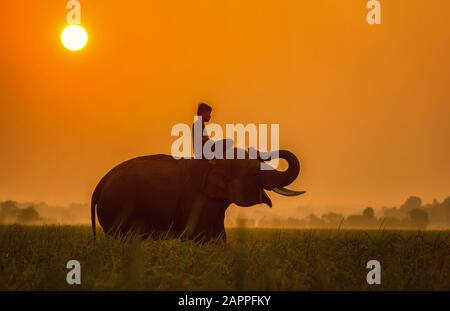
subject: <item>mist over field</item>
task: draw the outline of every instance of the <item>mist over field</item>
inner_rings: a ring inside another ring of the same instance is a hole
[[[280,205],[270,209],[265,206],[255,206],[248,208],[240,208],[233,205],[229,207],[226,213],[225,223],[226,227],[235,227],[239,226],[269,228],[326,228],[331,229],[335,228],[360,229],[423,229],[437,230],[450,228],[450,196],[440,202],[435,200],[431,203],[425,203],[419,197],[411,196],[404,203],[397,207],[361,207],[360,212],[351,214],[344,214],[339,211],[333,211],[320,214],[315,214],[311,208],[300,206],[293,208],[287,208]],[[67,206],[54,206],[43,203],[10,201],[0,201],[0,224],[49,225],[55,224],[68,225],[90,225],[90,206],[86,204],[71,204]]]

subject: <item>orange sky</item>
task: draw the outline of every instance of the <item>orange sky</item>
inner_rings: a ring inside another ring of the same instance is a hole
[[[262,1],[247,0],[139,1],[81,1],[82,23],[89,32],[90,40],[83,52],[73,53],[64,49],[59,40],[67,12],[64,0],[37,1],[1,1],[0,9],[0,198],[65,204],[71,202],[88,202],[93,188],[106,171],[119,162],[138,155],[170,152],[170,129],[177,122],[191,123],[197,102],[206,101],[214,107],[212,121],[219,123],[280,123],[281,147],[294,151],[300,158],[304,168],[302,176],[291,188],[308,190],[308,195],[284,201],[271,194],[275,204],[308,205],[318,209],[340,207],[344,212],[355,206],[399,204],[412,194],[419,195],[426,201],[450,196],[450,0],[406,0],[382,1],[382,26],[369,26],[366,22],[366,0]]]

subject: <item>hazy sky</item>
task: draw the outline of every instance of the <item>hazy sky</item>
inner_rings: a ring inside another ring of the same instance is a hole
[[[266,1],[247,0],[137,1],[81,1],[81,20],[91,39],[84,51],[72,53],[62,47],[59,37],[65,24],[66,0],[0,1],[0,198],[54,203],[87,202],[98,180],[113,166],[124,160],[142,154],[169,153],[172,140],[170,129],[177,122],[191,123],[197,102],[206,101],[214,107],[212,121],[219,123],[280,123],[281,147],[296,152],[303,165],[302,175],[292,187],[309,191],[304,197],[282,200],[270,193],[275,205],[341,206],[399,204],[412,194],[419,195],[426,201],[445,198],[450,192],[450,0],[406,0],[382,1],[382,26],[369,26],[366,22],[366,0],[288,0]]]

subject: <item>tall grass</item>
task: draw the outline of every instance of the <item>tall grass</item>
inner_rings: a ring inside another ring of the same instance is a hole
[[[117,240],[99,233],[97,241],[93,242],[90,227],[54,226],[0,226],[0,290],[408,290],[450,290],[450,231],[437,232],[334,230],[285,230],[236,228],[228,230],[228,241],[226,245],[220,243],[198,244],[194,242],[175,239],[165,240],[148,239],[143,241],[132,236]],[[378,286],[366,284],[366,263],[372,259],[380,260],[382,268],[382,284]],[[66,262],[76,258],[81,264],[81,285],[67,285],[66,280]]]

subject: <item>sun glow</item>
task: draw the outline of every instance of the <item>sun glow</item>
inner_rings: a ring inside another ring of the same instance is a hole
[[[86,44],[88,40],[88,35],[87,33],[83,27],[79,25],[68,25],[63,31],[61,35],[61,40],[63,44],[66,48],[70,50],[75,51],[82,49]]]

